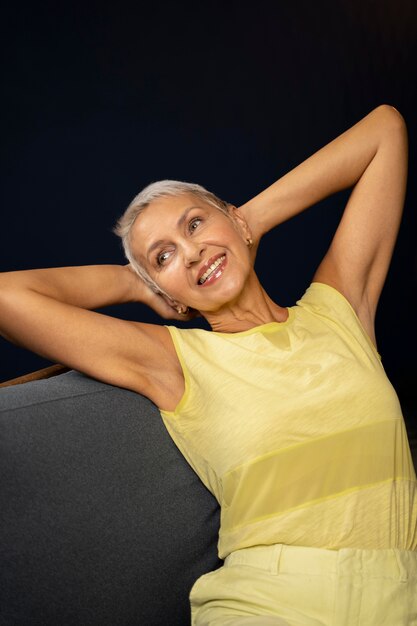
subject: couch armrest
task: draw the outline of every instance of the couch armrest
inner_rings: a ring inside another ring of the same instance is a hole
[[[0,388],[5,387],[21,384],[38,380],[46,379],[69,371],[69,368],[63,365],[57,364],[50,366],[22,376],[0,383]]]

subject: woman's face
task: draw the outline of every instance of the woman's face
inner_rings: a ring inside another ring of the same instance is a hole
[[[218,209],[189,193],[173,197],[163,197],[152,202],[137,218],[131,232],[132,252],[161,289],[167,293],[176,303],[185,305],[201,312],[214,312],[237,299],[241,293],[252,268],[252,264],[246,240],[250,235],[246,222],[235,207],[231,207],[231,219]]]

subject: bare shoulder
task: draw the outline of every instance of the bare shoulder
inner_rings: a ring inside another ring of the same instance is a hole
[[[182,369],[169,331],[166,326],[161,325],[130,322],[133,328],[138,334],[138,339],[141,343],[140,355],[137,361],[133,357],[132,369],[134,390],[145,395],[156,404],[160,409],[173,410],[179,402],[184,392],[185,385]],[[137,374],[135,377],[135,369]]]

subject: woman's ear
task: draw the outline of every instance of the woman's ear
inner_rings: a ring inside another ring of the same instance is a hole
[[[168,305],[175,309],[178,314],[183,315],[188,315],[189,311],[189,307],[181,303],[180,303],[173,299],[171,297],[164,293],[160,293],[159,295],[166,301]]]
[[[229,205],[229,210],[231,218],[234,223],[249,247],[253,245],[252,235],[251,230],[245,218],[239,208],[233,205]]]

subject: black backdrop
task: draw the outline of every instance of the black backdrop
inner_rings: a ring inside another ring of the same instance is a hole
[[[417,78],[416,73],[417,6],[413,0],[356,0],[282,1],[270,2],[152,2],[145,7],[135,3],[86,2],[13,4],[2,16],[4,57],[2,112],[2,213],[0,239],[1,270],[83,264],[124,262],[118,240],[110,229],[133,196],[147,183],[164,177],[198,182],[239,206],[380,104],[393,104],[406,118],[410,140],[410,171],[404,218],[377,319],[377,337],[384,365],[408,413],[417,413],[416,318],[417,288],[416,221]],[[349,192],[339,193],[268,234],[256,266],[269,293],[282,305],[291,305],[302,295],[331,239]],[[44,360],[4,341],[0,342],[0,380],[11,378],[49,364]],[[156,321],[154,314],[140,306],[108,308],[107,312],[128,318]]]

